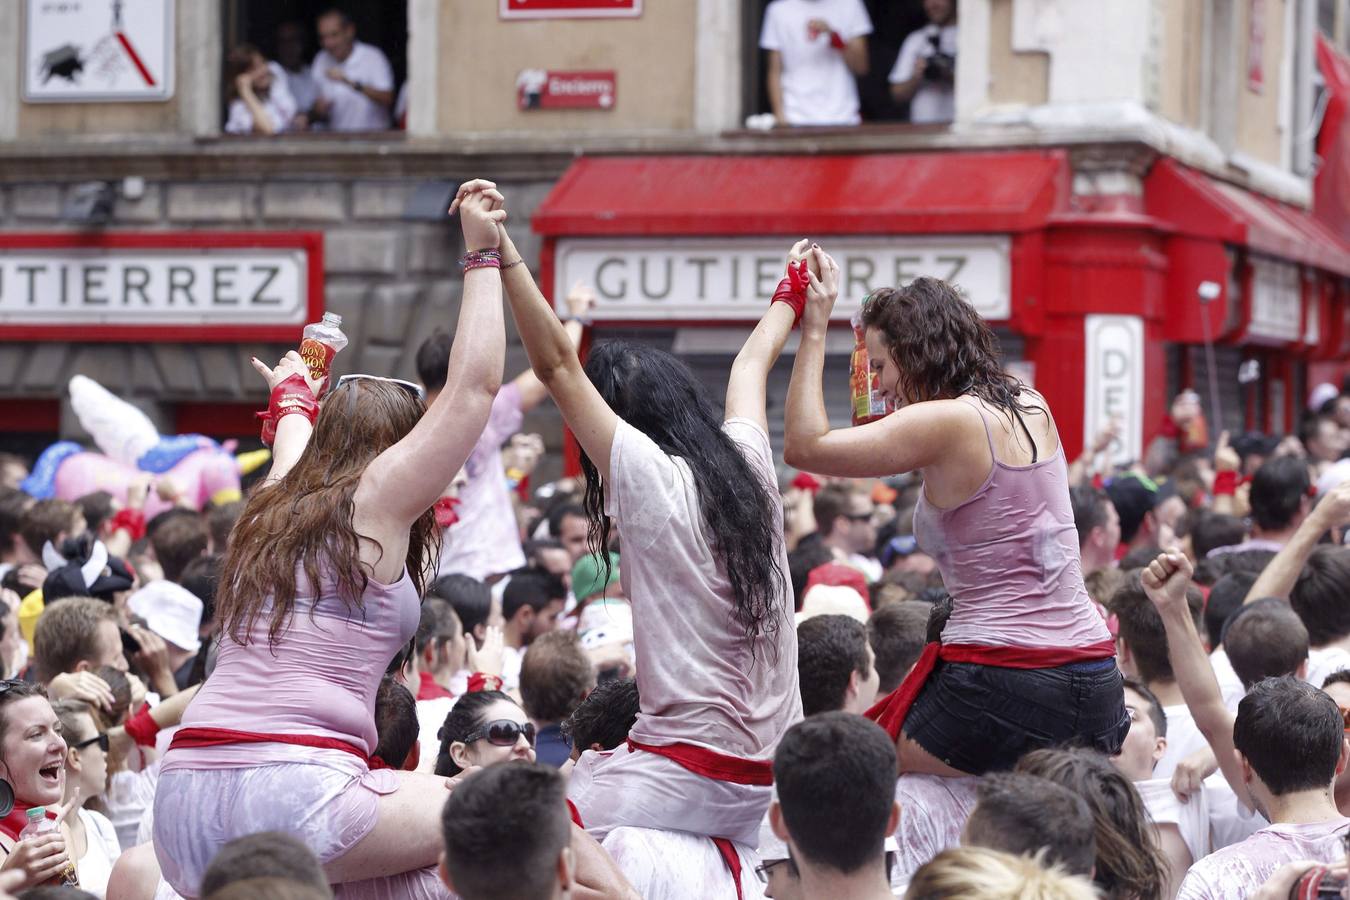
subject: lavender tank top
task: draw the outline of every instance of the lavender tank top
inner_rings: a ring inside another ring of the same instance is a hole
[[[993,464],[984,484],[968,499],[950,510],[933,507],[922,490],[913,519],[918,546],[935,559],[953,601],[953,611],[942,634],[943,643],[1048,648],[1081,647],[1111,638],[1105,624],[1091,602],[1084,586],[1077,534],[1068,489],[1068,472],[1061,445],[1050,458],[1025,466],[1011,466],[997,459],[986,413],[973,403],[984,424]]]

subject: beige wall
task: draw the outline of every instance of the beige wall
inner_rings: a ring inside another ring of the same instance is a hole
[[[1163,17],[1160,39],[1159,66],[1159,102],[1157,112],[1168,120],[1192,128],[1202,126],[1204,47],[1204,0],[1170,0],[1158,7]]]
[[[696,3],[691,0],[655,0],[645,3],[641,17],[634,19],[569,19],[500,21],[495,0],[441,0],[438,87],[438,124],[440,133],[540,130],[685,130],[693,128]],[[520,70],[529,68],[556,70],[614,70],[616,74],[616,104],[612,110],[518,110],[515,83]]]
[[[1290,0],[1264,0],[1265,28],[1263,59],[1264,84],[1259,95],[1248,89],[1247,66],[1250,27],[1249,14],[1252,0],[1241,0],[1240,6],[1239,58],[1237,117],[1237,149],[1255,158],[1274,165],[1282,163],[1282,146],[1285,136],[1279,127],[1280,96],[1287,89],[1281,80],[1285,38],[1286,7]]]
[[[1041,105],[1049,100],[1049,54],[1041,52],[1014,52],[1012,44],[1013,0],[990,0],[990,69],[989,102],[996,104],[1014,104]]]

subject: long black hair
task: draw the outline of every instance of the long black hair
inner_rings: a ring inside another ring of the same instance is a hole
[[[734,619],[743,629],[754,653],[759,638],[768,636],[775,644],[782,611],[775,607],[787,578],[778,561],[781,532],[774,521],[775,498],[722,428],[722,418],[704,386],[686,365],[670,354],[650,346],[614,340],[595,346],[587,360],[585,372],[610,407],[628,424],[642,432],[669,456],[682,458],[691,470],[709,543],[725,568],[735,602]],[[581,465],[587,481],[584,503],[589,523],[590,543],[608,570],[611,522],[604,512],[605,489],[594,463],[582,452]]]
[[[438,732],[439,744],[434,773],[443,777],[450,777],[459,774],[462,770],[454,761],[450,751],[451,744],[464,741],[470,733],[482,726],[487,708],[499,701],[516,702],[510,697],[501,691],[482,691],[463,694],[451,709]]]

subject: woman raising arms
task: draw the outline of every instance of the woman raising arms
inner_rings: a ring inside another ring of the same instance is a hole
[[[931,644],[907,681],[868,713],[896,737],[901,771],[942,775],[977,774],[1011,767],[1026,751],[1066,743],[1084,744],[1114,755],[1129,727],[1112,639],[1086,594],[1068,490],[1066,462],[1046,400],[1000,368],[993,332],[953,287],[937,279],[919,278],[903,288],[877,290],[865,302],[863,316],[868,354],[882,390],[901,407],[887,418],[855,428],[830,430],[822,390],[825,333],[838,292],[838,266],[820,252],[821,277],[812,277],[788,399],[785,458],[790,465],[818,474],[847,477],[882,477],[919,470],[924,483],[915,515],[915,534],[921,547],[936,559],[954,606],[938,644]]]

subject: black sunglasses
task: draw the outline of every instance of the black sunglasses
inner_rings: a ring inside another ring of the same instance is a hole
[[[108,733],[99,733],[94,737],[76,744],[71,745],[70,749],[81,750],[91,745],[96,744],[105,753],[109,752],[110,740]]]
[[[523,725],[511,720],[498,720],[487,723],[466,736],[463,743],[468,744],[483,739],[496,746],[509,747],[515,745],[522,733],[531,747],[535,747],[536,729],[534,724],[528,722]]]

